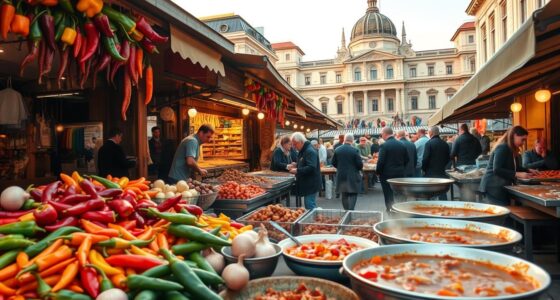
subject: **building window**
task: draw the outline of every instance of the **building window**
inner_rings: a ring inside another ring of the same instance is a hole
[[[486,25],[484,24],[482,24],[480,29],[481,33],[482,40],[481,51],[482,49],[481,57],[484,63],[487,59],[487,38]]]
[[[357,105],[356,103],[357,107],[357,112],[359,113],[363,113],[363,100],[360,99],[356,101]]]
[[[474,35],[468,35],[468,42],[469,44],[473,44],[474,42]]]
[[[288,53],[286,54],[285,55],[285,61],[290,61],[290,57],[291,58],[289,53]]]
[[[372,106],[372,111],[374,112],[378,112],[379,110],[379,106],[378,99],[373,99],[371,100]]]
[[[311,75],[305,75],[305,85],[307,86],[311,84]]]
[[[526,20],[527,16],[527,1],[525,0],[521,0],[519,1],[520,7],[520,15],[521,21],[523,24]]]
[[[417,110],[418,108],[418,97],[416,96],[411,96],[410,102],[411,106],[411,110]]]
[[[507,1],[505,0],[500,3],[500,9],[502,21],[501,23],[502,29],[502,43],[505,43],[508,37],[507,20]]]
[[[342,77],[340,73],[337,73],[336,76],[336,83],[341,83],[342,81]]]
[[[377,69],[374,67],[373,66],[370,70],[370,80],[376,80],[377,78]]]
[[[489,52],[490,54],[494,54],[495,50],[495,18],[493,12],[489,17],[488,23],[489,29],[490,47]]]
[[[290,75],[286,75],[285,78],[286,82],[290,84],[291,82],[291,76]]]
[[[473,72],[473,74],[476,70],[476,62],[474,57],[473,57],[469,59],[470,68],[470,72]]]
[[[393,68],[390,64],[388,67],[387,65],[386,74],[386,79],[393,79],[394,75],[393,72]]]
[[[337,114],[343,114],[343,103],[342,101],[338,101],[337,104]]]
[[[434,76],[435,74],[435,72],[434,65],[428,65],[428,76]]]
[[[411,79],[412,78],[418,77],[417,76],[417,74],[416,67],[411,67],[409,71]]]
[[[455,94],[450,93],[448,94],[447,95],[447,101],[451,100],[454,95]]]
[[[326,84],[326,74],[321,74],[320,77],[320,84]]]
[[[358,67],[356,70],[355,68],[354,75],[354,81],[361,81],[361,71]]]
[[[429,109],[436,109],[436,96],[434,95],[429,95]]]
[[[389,112],[393,112],[394,110],[394,102],[393,98],[387,98],[387,111]]]
[[[321,109],[322,113],[327,114],[328,114],[328,103],[326,102],[322,102],[321,105]]]
[[[446,74],[450,75],[453,74],[453,65],[451,64],[447,64],[446,67]]]

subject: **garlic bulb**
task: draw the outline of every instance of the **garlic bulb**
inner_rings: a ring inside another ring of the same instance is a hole
[[[274,246],[270,242],[268,238],[268,235],[266,230],[263,230],[259,231],[259,238],[256,244],[255,249],[255,257],[267,257],[276,254],[276,250]]]

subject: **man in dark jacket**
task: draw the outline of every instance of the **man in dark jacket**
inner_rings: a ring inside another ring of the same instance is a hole
[[[404,177],[405,171],[405,166],[409,160],[407,151],[404,145],[393,137],[393,129],[386,127],[382,129],[382,137],[385,142],[380,147],[378,162],[376,171],[380,175],[380,179],[384,196],[387,211],[389,213],[394,201],[393,192],[387,180],[393,178],[399,178]]]
[[[430,140],[426,143],[424,153],[423,155],[422,168],[424,172],[424,177],[439,178],[447,178],[445,171],[446,166],[449,161],[449,145],[439,137],[439,127],[435,126],[429,130]],[[444,193],[439,196],[439,200],[447,200],[447,195]]]
[[[482,152],[480,141],[470,133],[467,124],[461,124],[459,131],[459,137],[455,141],[453,145],[450,157],[452,161],[455,161],[455,166],[470,165],[476,165],[476,159]]]
[[[415,169],[417,162],[417,156],[416,149],[415,145],[406,138],[406,133],[403,129],[397,133],[397,138],[405,147],[406,148],[409,160],[405,167],[405,177],[414,177]]]
[[[291,138],[293,146],[298,150],[297,167],[293,168],[290,168],[290,173],[295,174],[296,178],[296,195],[305,197],[304,198],[305,209],[312,209],[316,207],[316,197],[321,188],[321,183],[322,185],[319,159],[317,151],[310,144],[302,133],[296,131]]]
[[[362,186],[362,176],[359,174],[363,167],[363,163],[358,150],[352,146],[354,142],[354,135],[350,133],[345,135],[344,144],[336,149],[332,162],[333,166],[337,168],[336,179],[336,191],[341,194],[342,203],[344,210],[354,210],[357,198],[357,194],[361,191]]]
[[[135,162],[127,159],[124,151],[120,144],[122,141],[123,134],[121,130],[117,128],[115,128],[110,131],[110,137],[98,151],[98,171],[100,176],[105,177],[108,175],[112,175],[114,177],[120,177],[129,176],[128,169],[135,166]]]
[[[559,168],[559,165],[557,157],[547,150],[547,145],[545,139],[540,138],[535,141],[534,150],[529,150],[523,153],[522,160],[523,164],[523,168],[529,169],[544,170],[555,170]]]

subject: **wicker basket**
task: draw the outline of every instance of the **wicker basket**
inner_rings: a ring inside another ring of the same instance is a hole
[[[200,195],[198,196],[197,205],[203,209],[203,210],[207,210],[208,209],[212,206],[215,201],[217,197],[219,192],[217,191],[215,192],[210,194]]]

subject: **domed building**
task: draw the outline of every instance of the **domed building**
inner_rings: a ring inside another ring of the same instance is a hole
[[[304,53],[298,46],[290,42],[276,43],[272,45],[278,59],[276,67],[286,80],[307,99],[324,112],[348,126],[355,124],[374,126],[380,121],[390,124],[401,125],[426,125],[429,116],[451,98],[470,77],[475,72],[476,64],[475,26],[473,22],[467,22],[457,29],[451,40],[454,44],[454,48],[415,51],[407,38],[404,22],[399,33],[391,18],[382,13],[377,5],[377,0],[367,0],[367,7],[364,14],[356,22],[352,28],[348,45],[343,28],[341,42],[334,58],[314,61],[303,61]]]

